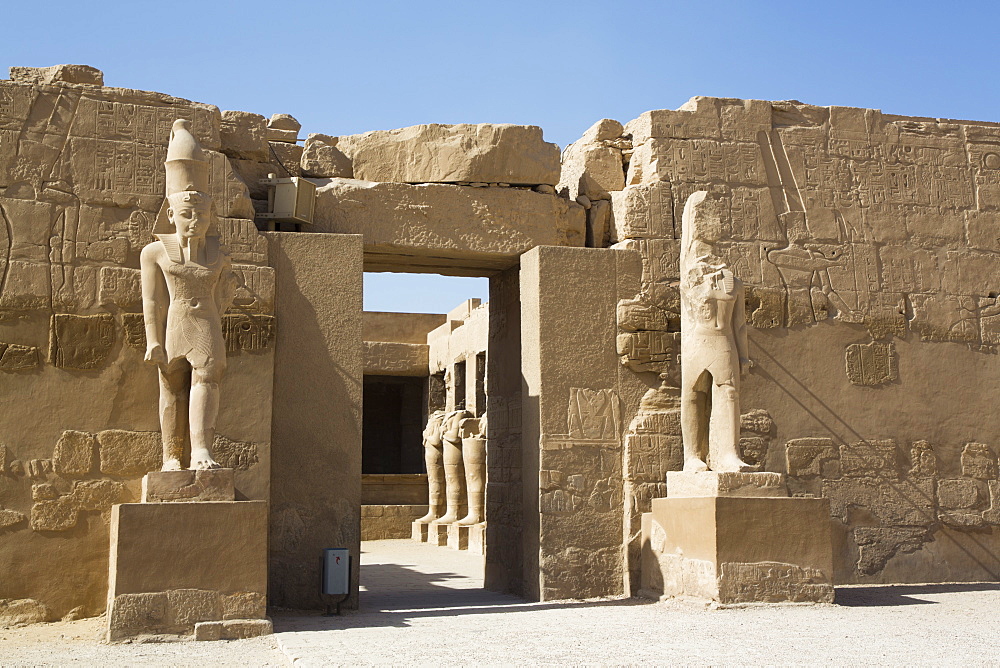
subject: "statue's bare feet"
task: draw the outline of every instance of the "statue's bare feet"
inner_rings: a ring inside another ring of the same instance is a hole
[[[699,472],[708,470],[707,464],[699,458],[695,457],[690,457],[685,460],[683,470],[686,472]]]
[[[734,457],[724,459],[714,466],[714,470],[725,472],[749,472],[753,470],[753,467],[745,463],[738,456],[732,456]]]
[[[456,512],[450,512],[441,517],[434,521],[440,524],[450,524],[455,522],[459,519]]]
[[[203,470],[221,468],[221,467],[211,456],[207,450],[192,448],[191,464],[189,468],[192,470]]]
[[[183,470],[180,461],[176,458],[169,458],[164,461],[162,466],[161,471],[176,471]]]

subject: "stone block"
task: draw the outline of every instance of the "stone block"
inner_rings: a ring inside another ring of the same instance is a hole
[[[235,640],[273,634],[273,625],[270,619],[232,619],[234,620],[200,622],[194,626],[194,639],[198,641]]]
[[[174,589],[166,592],[167,596],[167,617],[169,621],[169,626],[174,628],[181,627],[185,628],[192,627],[198,622],[219,619],[222,615],[219,592],[212,590],[186,589]]]
[[[470,526],[468,542],[468,550],[472,553],[485,556],[486,552],[486,523],[481,523]]]
[[[707,497],[787,497],[788,493],[783,474],[771,472],[727,472],[707,471],[697,472],[671,471],[666,474],[668,496],[672,498]]]
[[[25,371],[37,368],[39,365],[39,351],[36,347],[10,343],[0,342],[0,371],[9,372]]]
[[[267,128],[267,121],[263,116],[249,112],[237,111],[223,111],[221,115],[220,130],[221,152],[232,158],[265,162],[269,159]]]
[[[316,217],[313,227],[316,231],[364,235],[366,271],[384,267],[445,268],[453,272],[464,267],[504,269],[514,265],[521,254],[538,245],[583,247],[585,240],[586,218],[583,207],[559,197],[511,188],[473,188],[439,184],[413,185],[398,183],[375,183],[346,179],[331,179],[322,183],[317,192]]]
[[[691,497],[652,499],[652,513],[644,514],[642,520],[642,590],[646,596],[686,596],[730,604],[757,602],[833,602],[833,559],[828,500],[815,498],[779,498]]]
[[[103,72],[91,66],[74,64],[62,64],[45,67],[34,67],[14,66],[10,67],[10,80],[21,83],[40,84],[66,83],[99,86],[104,86]]]
[[[115,325],[113,317],[109,314],[88,315],[84,316],[63,313],[52,315],[49,348],[49,356],[51,363],[58,367],[79,370],[87,370],[99,368],[105,361],[110,353],[115,337]]]
[[[467,550],[469,541],[470,526],[454,524],[447,525],[447,536],[446,541],[447,547],[456,550]]]
[[[371,181],[411,183],[503,183],[522,185],[557,184],[560,172],[560,153],[558,145],[543,141],[540,127],[503,124],[465,124],[451,125],[431,124],[339,137],[338,147],[353,161],[355,178]]]
[[[996,479],[998,474],[997,460],[996,456],[988,445],[980,443],[969,443],[964,446],[961,456],[962,475],[983,480]]]
[[[301,167],[303,176],[317,178],[331,178],[335,177],[348,178],[354,178],[352,161],[337,146],[338,138],[320,134],[309,134],[306,140],[301,160]]]
[[[425,522],[414,521],[411,525],[411,539],[420,542],[428,542],[429,530],[429,523]]]
[[[112,640],[153,632],[190,632],[197,621],[208,619],[219,620],[229,611],[260,609],[258,602],[245,605],[231,598],[234,592],[260,602],[266,594],[267,544],[267,503],[262,501],[231,502],[119,504],[113,507],[111,515],[110,542],[108,638]]]
[[[228,468],[170,471],[153,471],[142,478],[142,503],[173,502],[196,502],[231,501],[235,500],[234,471]]]
[[[99,446],[101,472],[108,475],[127,477],[137,477],[159,469],[162,464],[162,447],[160,432],[144,432],[120,430],[103,430],[96,435]]]
[[[625,187],[625,178],[621,149],[597,143],[592,143],[581,140],[568,146],[563,154],[559,183],[555,186],[559,192],[568,194],[569,198],[575,200],[578,196],[583,195],[592,200],[610,199],[610,191],[618,191]]]
[[[279,177],[283,177],[288,176],[293,177],[301,175],[301,161],[303,153],[303,147],[295,144],[272,140],[268,142],[271,155],[270,162],[277,165],[279,169],[275,170]]]
[[[371,540],[402,539],[412,537],[415,520],[427,514],[429,506],[424,505],[362,505],[361,532],[361,540]],[[426,486],[424,486],[424,495],[426,501]]]
[[[365,341],[363,352],[365,375],[418,376],[423,377],[428,375],[429,363],[429,347],[425,344],[416,344],[381,342]]]
[[[0,628],[39,623],[49,621],[51,616],[47,606],[37,600],[29,599],[0,599]]]
[[[56,473],[62,476],[80,476],[88,474],[93,471],[97,441],[94,435],[86,432],[68,430],[63,432],[54,449],[53,456],[53,466]]]
[[[4,530],[17,525],[25,521],[26,517],[23,513],[10,509],[0,509],[0,530]]]
[[[448,524],[440,524],[436,522],[432,522],[428,525],[427,536],[427,542],[432,545],[439,547],[447,546],[448,540]]]
[[[266,613],[266,598],[262,592],[235,592],[221,595],[222,619],[259,619],[264,617]]]
[[[615,242],[635,238],[675,238],[671,184],[667,182],[653,182],[655,183],[631,185],[611,194],[613,224],[611,240]]]

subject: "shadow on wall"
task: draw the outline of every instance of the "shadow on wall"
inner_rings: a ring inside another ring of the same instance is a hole
[[[902,523],[855,526],[853,520],[855,513],[868,506],[863,499],[855,498],[848,502],[839,518],[837,509],[833,508],[835,533],[835,570],[857,568],[861,575],[875,575],[893,556],[917,550],[925,543],[944,539],[950,547],[963,553],[968,560],[981,568],[982,579],[1000,579],[1000,558],[995,549],[995,541],[986,541],[984,537],[993,538],[993,532],[988,529],[981,536],[970,530],[957,535],[943,530],[944,526],[938,515],[938,500],[935,496],[935,486],[917,484],[917,479],[905,476],[894,479],[888,475],[867,480],[882,500],[889,498],[903,510],[896,514],[909,518]],[[778,388],[786,399],[796,405],[830,436],[834,443],[845,444],[852,440],[874,450],[878,447],[813,391],[773,354],[762,346],[760,338],[750,338],[751,357],[766,361],[766,365],[757,365],[753,372]],[[895,544],[881,544],[876,540],[863,545],[858,541],[859,559],[855,568],[837,563],[842,553],[836,544],[838,540],[848,542],[848,532],[861,529],[896,531],[899,535]],[[782,379],[768,372],[766,366],[779,371]],[[965,543],[958,541],[959,535]]]

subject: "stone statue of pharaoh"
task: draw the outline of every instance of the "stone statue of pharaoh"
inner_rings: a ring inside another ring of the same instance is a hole
[[[462,439],[462,457],[464,469],[467,498],[467,515],[456,523],[460,525],[474,525],[485,521],[486,452],[487,444],[486,438],[487,424],[487,417],[484,413],[480,418],[465,418],[460,424],[460,435]]]
[[[446,413],[440,409],[432,413],[429,418],[423,434],[423,442],[428,481],[428,495],[429,509],[427,514],[416,521],[427,523],[434,521],[445,514],[445,489],[442,432],[442,422]]]
[[[157,240],[144,247],[140,256],[142,299],[147,346],[145,360],[158,366],[160,392],[159,414],[163,447],[163,470],[181,470],[186,444],[190,444],[190,469],[218,468],[211,452],[219,406],[220,382],[226,367],[226,348],[222,333],[221,317],[233,300],[237,283],[229,257],[220,246],[211,196],[207,194],[209,161],[185,120],[179,119],[173,123],[166,158],[166,199],[152,231]]]
[[[751,469],[740,457],[738,446],[740,430],[739,390],[741,373],[751,364],[748,355],[743,284],[721,258],[714,254],[714,237],[720,228],[721,201],[703,190],[690,195],[683,212],[680,257],[681,339],[681,422],[685,471],[743,471]]]
[[[460,427],[462,420],[470,417],[470,413],[463,409],[458,409],[447,414],[444,418],[442,424],[443,457],[446,494],[446,514],[435,521],[441,524],[449,524],[460,520],[460,511],[463,499],[465,477],[462,456],[462,439],[460,433]]]

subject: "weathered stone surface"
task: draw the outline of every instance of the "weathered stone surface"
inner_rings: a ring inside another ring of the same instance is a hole
[[[928,541],[933,539],[932,533],[925,528],[903,527],[858,527],[853,530],[854,540],[859,549],[858,572],[864,575],[873,575],[883,570],[890,559],[897,554],[911,553],[919,549]]]
[[[831,438],[804,438],[791,440],[786,445],[786,464],[788,475],[798,477],[814,477],[823,475],[825,462],[839,460],[839,450]]]
[[[97,86],[103,86],[103,71],[87,65],[67,64],[62,64],[46,67],[26,67],[20,66],[10,67],[10,80],[18,83],[41,84],[63,83],[82,84]]]
[[[282,141],[269,141],[270,163],[277,166],[277,169],[273,170],[279,177],[290,177],[301,176],[301,162],[304,150],[302,146]]]
[[[364,341],[364,365],[365,373],[371,375],[412,376],[426,376],[428,372],[429,349],[426,344],[414,344]]]
[[[142,503],[233,501],[235,498],[233,469],[225,468],[216,469],[169,471],[153,471],[144,476],[142,483]]]
[[[139,271],[133,268],[116,266],[102,266],[100,272],[99,303],[104,306],[116,305],[120,308],[132,308],[141,304],[140,278]]]
[[[220,596],[218,591],[193,589],[175,589],[166,592],[167,600],[167,616],[170,626],[174,627],[193,628],[197,622],[220,619],[222,615]]]
[[[267,122],[268,129],[280,130],[296,132],[300,130],[302,126],[300,122],[290,114],[282,113],[274,113]]]
[[[875,386],[898,380],[898,365],[895,347],[892,342],[873,341],[866,344],[850,344],[845,351],[845,359],[847,374],[851,383],[857,385]]]
[[[238,285],[232,308],[237,309],[242,313],[273,314],[274,304],[274,269],[270,267],[244,264],[235,264],[233,269],[238,279]]]
[[[909,476],[920,477],[929,477],[936,476],[938,472],[938,461],[933,447],[926,441],[916,441],[911,445],[910,457],[911,467],[909,471]]]
[[[36,531],[66,531],[76,526],[81,512],[93,511],[98,512],[105,512],[115,504],[127,500],[128,491],[123,483],[110,480],[75,481],[69,493],[52,498],[37,500],[32,505],[30,517],[30,527]]]
[[[335,177],[348,178],[354,178],[353,165],[350,159],[337,146],[338,138],[316,133],[307,136],[301,160],[302,175],[307,177],[324,178],[331,178]]]
[[[109,613],[109,627],[118,631],[110,636],[108,640],[116,640],[133,632],[156,632],[164,629],[168,624],[167,608],[168,604],[166,591],[153,593],[131,593],[121,594],[115,597]]]
[[[221,152],[231,158],[266,162],[269,158],[268,148],[267,121],[262,115],[241,111],[223,111],[221,115],[220,130]]]
[[[216,640],[235,640],[273,634],[273,626],[270,619],[233,619],[223,621],[202,622],[195,625],[194,634],[194,639],[199,641]]]
[[[431,124],[386,131],[376,131],[358,135],[340,136],[338,146],[352,161],[355,179],[408,183],[499,182],[518,185],[556,184],[559,179],[559,147],[543,141],[541,127],[504,124],[452,125]]]
[[[523,190],[494,188],[469,188],[450,185],[411,185],[396,183],[374,183],[344,179],[332,179],[322,182],[317,194],[315,231],[364,235],[367,268],[409,266],[415,268],[422,266],[454,270],[464,266],[495,269],[510,267],[523,252],[537,245],[583,246],[585,239],[585,209],[561,198]],[[413,257],[418,246],[423,257]]]
[[[261,592],[237,592],[221,595],[222,619],[256,619],[263,618],[266,613],[266,598]]]
[[[894,479],[899,477],[898,452],[895,441],[888,439],[861,441],[853,444],[840,446],[840,452],[841,474],[846,477],[878,477]]]
[[[620,136],[621,124],[609,119],[603,119],[590,128],[580,140],[569,145],[563,153],[560,177],[557,190],[575,200],[580,194],[592,200],[610,199],[612,191],[620,191],[625,185],[622,150],[612,142]],[[619,134],[612,138],[608,136],[618,130]]]
[[[783,474],[768,472],[730,472],[708,471],[695,472],[671,471],[666,474],[668,498],[706,497],[788,497]]]
[[[44,604],[36,600],[30,599],[0,599],[0,627],[9,627],[50,621],[50,612]]]
[[[120,430],[105,430],[97,434],[100,456],[100,469],[103,474],[126,477],[137,477],[160,468],[162,461],[162,444],[159,432],[144,432]]]
[[[951,510],[961,510],[974,508],[980,505],[982,501],[978,483],[974,480],[964,479],[946,479],[938,481],[937,490],[938,503],[942,509]]]
[[[94,435],[80,431],[66,430],[55,445],[53,456],[53,464],[55,472],[62,476],[80,476],[88,474],[93,470],[97,442]]]
[[[274,316],[268,315],[242,314],[228,314],[222,317],[222,327],[227,353],[238,353],[242,351],[256,352],[268,349],[275,337],[276,323]]]
[[[0,509],[0,530],[5,530],[18,525],[26,520],[26,516],[22,513],[11,509]]]
[[[259,462],[257,445],[253,443],[234,441],[217,434],[212,450],[216,461],[225,469],[248,470]]]
[[[36,347],[17,344],[7,343],[0,342],[0,371],[9,372],[25,371],[37,368],[39,365],[39,351]]]
[[[82,316],[67,314],[54,314],[51,319],[51,326],[49,348],[49,359],[55,366],[69,369],[86,370],[95,369],[104,364],[113,346],[115,335],[115,326],[113,317],[109,314]]]
[[[988,445],[980,443],[969,443],[964,446],[961,455],[962,474],[974,478],[985,480],[997,478],[998,472],[996,456]]]
[[[936,520],[934,478],[916,478],[894,481],[872,478],[858,478],[856,479],[826,480],[822,481],[822,496],[831,499],[831,514],[845,523],[849,522],[849,514],[852,508],[862,508],[880,521],[884,526],[927,526]]]
[[[613,215],[612,242],[635,238],[675,238],[671,185],[665,181],[656,183],[631,185],[611,193]]]

